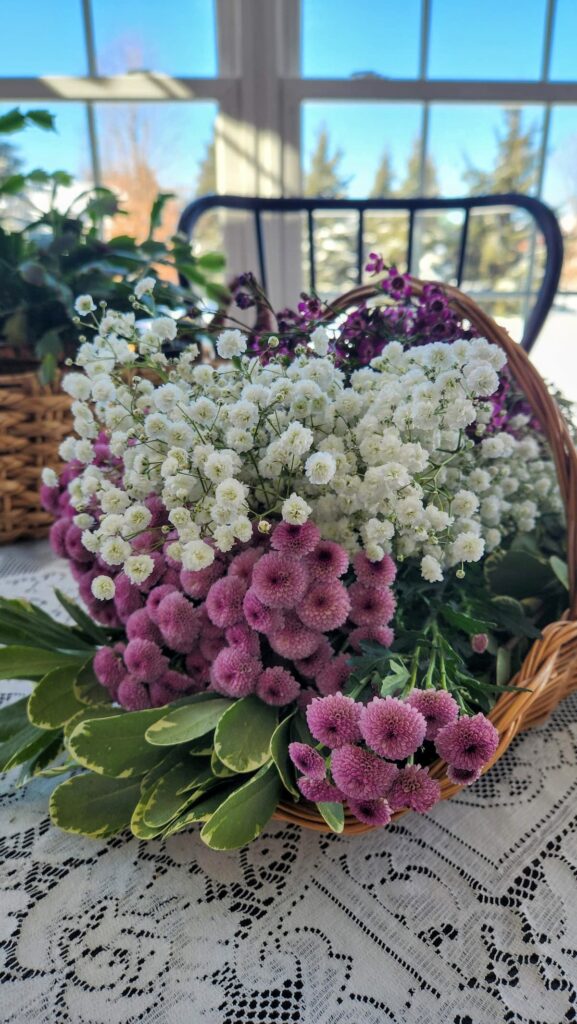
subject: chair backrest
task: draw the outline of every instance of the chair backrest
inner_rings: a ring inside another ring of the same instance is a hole
[[[553,302],[561,273],[563,257],[563,240],[557,220],[550,208],[536,198],[516,193],[451,198],[431,198],[334,199],[312,198],[269,198],[228,195],[206,195],[189,204],[180,217],[178,229],[192,239],[198,221],[206,212],[216,209],[250,212],[253,217],[260,284],[267,290],[267,268],[262,215],[305,213],[307,221],[310,289],[314,293],[316,282],[314,213],[324,211],[355,211],[359,217],[356,238],[356,281],[361,284],[365,250],[365,215],[370,212],[399,211],[408,213],[406,268],[411,271],[415,244],[416,213],[433,211],[463,211],[454,277],[457,287],[461,285],[465,268],[471,212],[483,209],[522,209],[532,217],[534,230],[530,244],[528,285],[524,295],[535,298],[533,306],[527,311],[522,346],[527,351],[531,350]],[[533,289],[536,229],[543,235],[546,256],[539,288]],[[505,290],[499,295],[505,300],[508,294]]]

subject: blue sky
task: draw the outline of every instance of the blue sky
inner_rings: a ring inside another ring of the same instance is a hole
[[[421,0],[353,0],[303,0],[303,75],[310,77],[343,77],[367,71],[391,77],[411,77],[417,74]],[[433,0],[428,72],[431,77],[539,78],[546,0]],[[146,67],[170,73],[209,76],[217,73],[213,0],[122,0],[93,0],[94,24],[99,71],[106,74]],[[419,105],[308,103],[302,107],[303,157],[307,163],[320,124],[327,124],[333,144],[343,148],[343,173],[350,178],[349,194],[366,195],[383,150],[389,149],[399,178],[422,122]],[[3,75],[82,74],[86,72],[79,0],[0,0],[3,32],[0,41],[0,68]],[[495,106],[433,105],[430,120],[430,152],[436,162],[443,192],[448,195],[462,192],[462,171],[468,158],[477,166],[490,167],[495,153],[495,132],[501,123],[501,112]],[[211,134],[217,107],[212,103],[149,105],[152,154],[162,186],[193,189],[198,163]],[[84,177],[89,170],[85,110],[81,104],[51,104],[57,115],[58,137],[32,130],[17,140],[28,166],[62,167]],[[568,188],[571,176],[570,153],[577,162],[577,108],[559,108],[553,112],[551,151],[545,186],[553,199]],[[553,78],[577,78],[577,0],[559,0],[552,66]],[[102,107],[96,110],[104,159],[112,142],[111,123],[117,116]],[[527,107],[523,119],[541,131],[542,110]]]

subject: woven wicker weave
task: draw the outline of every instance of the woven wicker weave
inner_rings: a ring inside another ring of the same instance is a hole
[[[52,466],[57,472],[62,465],[58,455],[58,446],[72,428],[69,396],[59,393],[58,384],[44,386],[40,384],[36,370],[17,372],[0,374],[0,544],[22,538],[36,538],[46,535],[53,520],[52,516],[41,508],[39,497],[40,473],[43,466]]]
[[[547,436],[556,465],[559,485],[567,516],[567,554],[570,587],[569,608],[563,621],[552,623],[544,629],[542,637],[533,644],[520,671],[511,682],[524,690],[517,693],[508,691],[498,700],[489,716],[500,734],[500,742],[495,755],[486,770],[503,754],[517,733],[543,721],[563,698],[577,688],[577,452],[566,424],[540,376],[523,351],[474,301],[456,289],[446,285],[445,291],[454,309],[472,323],[481,335],[503,348],[507,355],[510,370],[527,399]],[[321,832],[330,831],[314,805],[303,802],[296,804],[286,802],[280,804],[275,815],[276,819]],[[335,314],[377,294],[373,286],[363,286],[348,293],[332,304]],[[445,762],[438,761],[431,767],[431,774],[440,781],[442,799],[448,799],[461,789],[447,779]],[[372,829],[346,813],[344,833],[352,835],[368,831]],[[421,294],[424,283],[413,280],[413,289],[416,294]],[[396,817],[407,812],[397,812]]]

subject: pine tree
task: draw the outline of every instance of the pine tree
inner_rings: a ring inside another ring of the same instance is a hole
[[[406,169],[405,176],[401,182],[398,191],[399,196],[405,198],[416,196],[438,196],[440,192],[436,166],[432,158],[427,156],[425,160],[423,179],[421,184],[421,139],[418,135],[413,142]]]
[[[214,135],[211,141],[206,146],[204,157],[199,161],[196,185],[195,194],[198,197],[216,193],[216,157],[215,153],[216,149]]]
[[[304,182],[304,195],[325,198],[344,198],[347,192],[350,179],[343,176],[340,167],[344,152],[338,147],[331,156],[331,148],[328,131],[324,124],[318,129],[315,148],[311,156],[309,168],[305,175]]]
[[[224,245],[218,211],[210,211],[202,216],[195,232],[195,243],[198,243],[198,250],[202,252],[213,251],[223,251]],[[207,144],[203,158],[199,161],[195,192],[196,198],[217,193],[216,164],[216,147],[214,135]]]
[[[390,149],[385,149],[383,153],[375,174],[373,185],[369,194],[369,198],[386,198],[394,195],[394,174]]]
[[[356,216],[345,213],[317,212],[315,216],[316,289],[323,296],[333,296],[344,291],[356,282]],[[327,128],[323,124],[317,131],[316,144],[311,156],[309,166],[304,176],[304,195],[319,198],[338,199],[345,198],[350,180],[342,173],[341,164],[344,154],[340,148],[332,149]],[[303,239],[303,257],[305,264],[308,259],[308,234]]]

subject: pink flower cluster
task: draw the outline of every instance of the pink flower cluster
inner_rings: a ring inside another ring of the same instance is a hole
[[[339,544],[323,539],[312,521],[296,526],[281,521],[268,539],[255,532],[254,539],[227,556],[218,551],[210,567],[196,572],[183,569],[166,552],[173,537],[163,503],[154,496],[145,501],[153,517],[146,531],[132,540],[133,550],[150,554],[155,564],[153,574],[140,586],[84,548],[65,492],[54,487],[44,500],[60,517],[51,529],[51,542],[56,553],[68,559],[82,599],[95,619],[105,626],[124,628],[123,641],[99,650],[94,662],[95,674],[114,700],[131,711],[170,703],[183,695],[209,689],[237,699],[254,693],[270,705],[285,705],[297,700],[303,708],[316,694],[330,695],[340,690],[351,675],[346,646],[357,652],[363,639],[389,646],[394,637],[390,623],[396,607],[391,587],[397,569],[389,556],[373,564],[360,552],[353,561],[354,581],[347,585],[341,579],[350,569],[349,555]],[[111,601],[96,601],[91,592],[92,581],[103,572],[115,580],[115,595]]]
[[[325,756],[309,744],[294,742],[289,745],[290,758],[301,775],[297,782],[304,798],[314,802],[346,802],[356,819],[371,825],[386,825],[395,811],[408,808],[424,814],[440,799],[440,784],[430,776],[427,768],[413,763],[401,764],[417,752],[425,740],[433,741],[439,756],[447,761],[449,779],[459,785],[468,785],[475,781],[497,750],[499,735],[492,723],[482,714],[460,717],[457,703],[447,691],[413,690],[406,699],[375,697],[364,705],[338,692],[312,701],[305,710],[311,735],[329,752]]]

